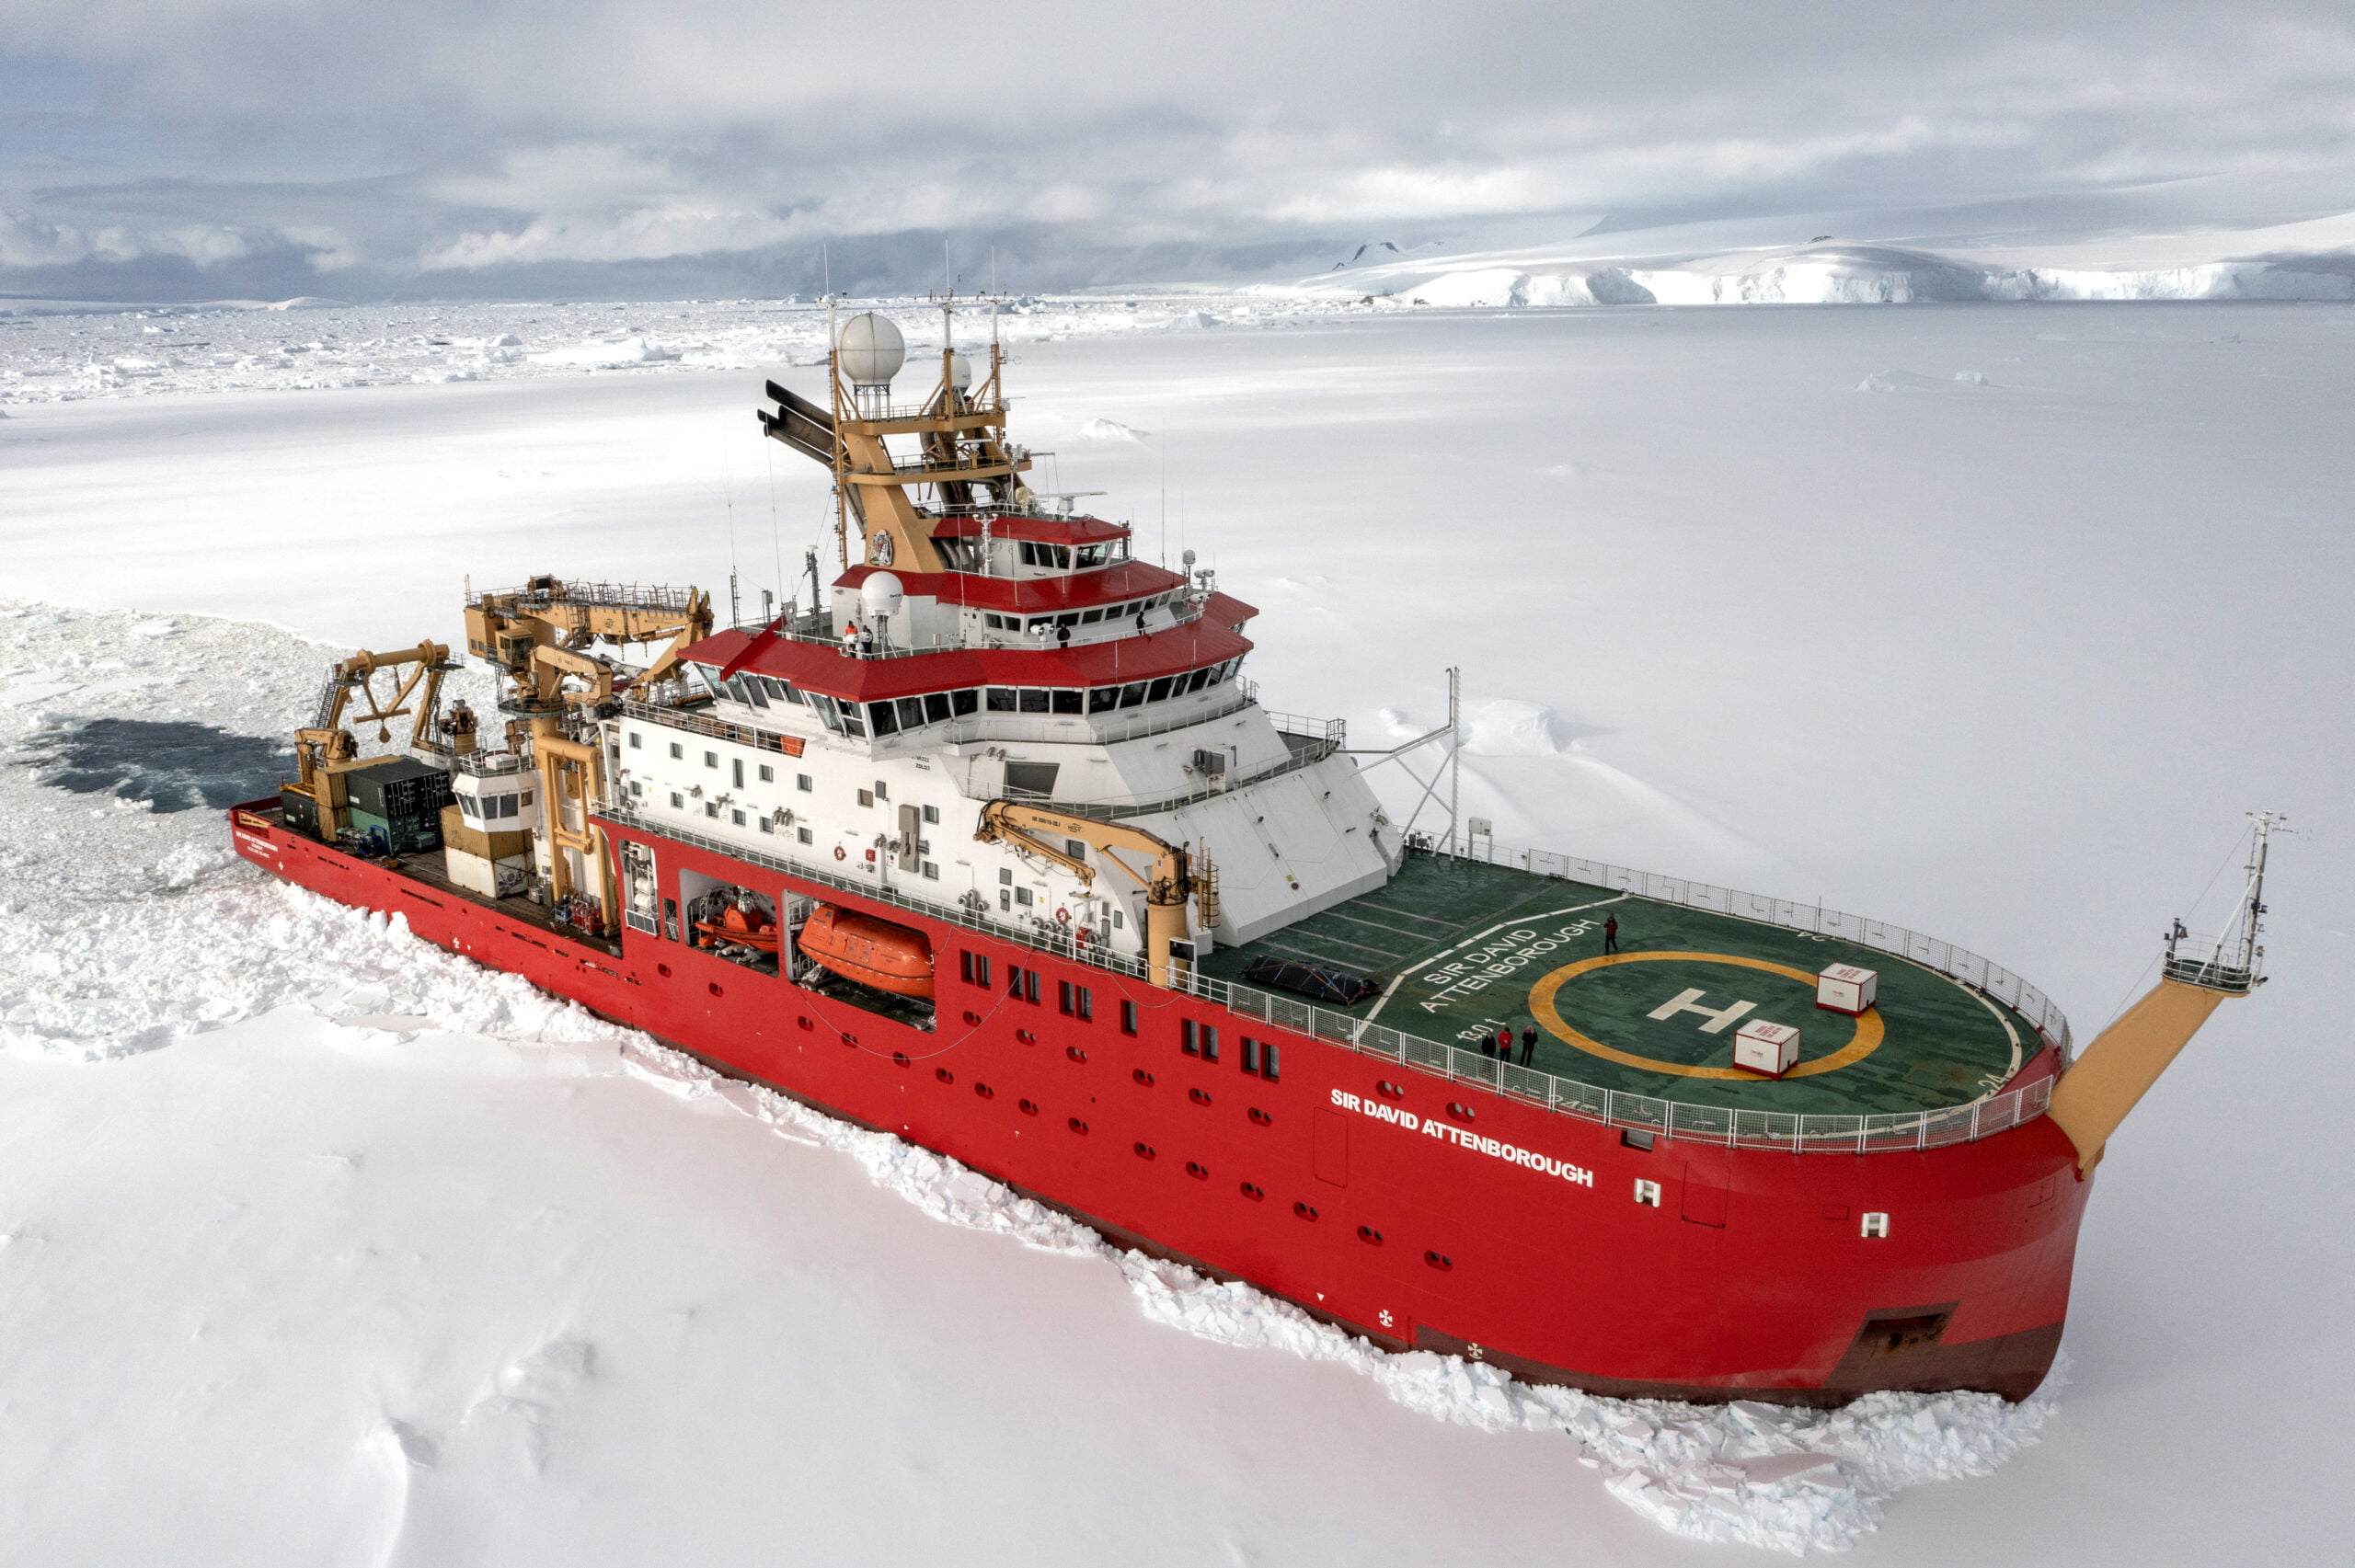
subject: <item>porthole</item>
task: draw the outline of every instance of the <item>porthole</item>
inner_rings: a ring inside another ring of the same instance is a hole
[[[1292,1211],[1297,1218],[1313,1222],[1318,1219],[1318,1210],[1304,1202],[1297,1201],[1292,1206]]]
[[[1457,1102],[1449,1102],[1446,1107],[1446,1112],[1449,1116],[1460,1122],[1469,1123],[1475,1120],[1476,1113],[1469,1107]]]
[[[1075,1046],[1066,1047],[1066,1058],[1075,1064],[1083,1065],[1088,1060],[1086,1051]]]
[[[1014,1033],[1017,1041],[1025,1045],[1032,1045],[1036,1043],[1035,1036],[1029,1030],[1017,1028]]]
[[[985,1083],[977,1082],[973,1085],[973,1091],[978,1097],[986,1101],[994,1097],[994,1090]]]
[[[718,982],[712,982],[707,985],[707,992],[716,999],[721,997],[725,994],[722,988]]]
[[[1453,1266],[1452,1259],[1435,1251],[1427,1251],[1424,1254],[1424,1260],[1427,1265],[1440,1272],[1446,1272],[1452,1270]]]
[[[944,1068],[937,1068],[935,1071],[935,1076],[937,1081],[945,1085],[954,1084],[955,1080],[954,1075],[950,1070]]]
[[[858,1040],[856,1035],[845,1032],[841,1034],[842,1043],[848,1047],[855,1048],[858,1047]]]
[[[811,1020],[806,1016],[797,1016],[798,1026],[804,1031],[810,1031],[814,1029],[814,1025]]]
[[[1139,1158],[1149,1161],[1156,1158],[1156,1151],[1150,1146],[1140,1140],[1132,1144],[1132,1152]]]
[[[1040,1115],[1040,1109],[1035,1103],[1026,1098],[1018,1101],[1018,1108],[1025,1115],[1034,1116]]]
[[[911,1065],[911,1059],[903,1052],[894,1052],[891,1059],[896,1066],[906,1068]]]
[[[1376,1091],[1382,1097],[1394,1101],[1404,1100],[1404,1091],[1401,1086],[1388,1081],[1379,1081],[1376,1085]]]
[[[1135,1069],[1132,1072],[1132,1081],[1142,1087],[1148,1088],[1154,1087],[1155,1081],[1154,1075],[1143,1069]]]
[[[656,967],[658,975],[663,978],[669,978],[672,973],[670,966],[666,963],[659,963]]]
[[[1088,1125],[1077,1116],[1067,1118],[1067,1127],[1075,1134],[1086,1135],[1088,1131]]]
[[[982,1022],[982,1014],[971,1010],[965,1010],[962,1014],[964,1022],[970,1026],[979,1026]]]
[[[1241,1195],[1253,1201],[1262,1201],[1266,1196],[1264,1189],[1249,1182],[1240,1184],[1239,1190]]]
[[[1199,1106],[1209,1106],[1212,1103],[1212,1096],[1205,1091],[1200,1088],[1189,1089],[1189,1099]]]
[[[1358,1239],[1371,1245],[1378,1246],[1382,1244],[1384,1238],[1380,1231],[1361,1224],[1357,1229]]]
[[[1247,1113],[1249,1121],[1258,1126],[1264,1127],[1272,1127],[1272,1118],[1261,1109],[1253,1106]]]
[[[1191,1177],[1198,1180],[1208,1180],[1210,1173],[1206,1167],[1197,1162],[1189,1162],[1185,1167],[1186,1173]]]

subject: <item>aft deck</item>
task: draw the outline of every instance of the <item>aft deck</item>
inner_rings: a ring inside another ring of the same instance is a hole
[[[1348,970],[1381,981],[1383,993],[1347,1009],[1319,1001],[1319,1010],[1473,1049],[1509,1027],[1519,1064],[1524,1030],[1538,1036],[1527,1063],[1538,1071],[1621,1093],[1742,1110],[1847,1116],[1930,1111],[1970,1104],[2000,1090],[2045,1044],[2030,1016],[1964,977],[1988,975],[1984,962],[1936,943],[1913,958],[1914,934],[1760,899],[1761,918],[1727,911],[1750,896],[1666,883],[1658,898],[1636,889],[1659,879],[1570,862],[1602,879],[1590,883],[1540,870],[1415,852],[1390,884],[1201,963],[1208,977],[1237,982],[1250,958],[1265,953]],[[1759,1077],[1730,1065],[1736,1028],[1753,1018],[1800,1029],[1799,1063],[1782,1080]],[[1816,1008],[1814,976],[1835,962],[1878,971],[1878,1005],[1859,1018]],[[1616,917],[1617,953],[1605,953],[1605,921]],[[1871,942],[1823,933],[1847,923]]]

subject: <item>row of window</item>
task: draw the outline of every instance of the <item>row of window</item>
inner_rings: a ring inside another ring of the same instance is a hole
[[[1270,1082],[1281,1081],[1281,1049],[1278,1043],[1240,1036],[1242,1070]],[[1179,1024],[1182,1052],[1215,1065],[1221,1059],[1220,1028],[1188,1019]],[[1058,981],[1058,1011],[1086,1023],[1093,1020],[1093,988],[1068,981]],[[1007,997],[1037,1005],[1041,1000],[1040,972],[1020,965],[1008,965]],[[993,962],[988,956],[959,949],[959,978],[964,983],[982,989],[993,988]],[[1138,1003],[1125,999],[1120,1004],[1120,1033],[1133,1036],[1139,1033]]]
[[[1005,687],[972,688],[861,704],[802,691],[779,679],[743,673],[712,688],[719,693],[764,709],[783,702],[810,707],[831,730],[855,738],[891,736],[979,713],[1096,715],[1143,705],[1222,684],[1237,672],[1241,656],[1217,665],[1168,677],[1092,688]]]
[[[1105,566],[1127,558],[1127,540],[1122,540],[1074,546],[1029,541],[1019,541],[1020,559],[1023,565],[1061,570],[1086,569]]]
[[[516,817],[522,806],[529,806],[533,799],[533,792],[526,790],[517,794],[488,795],[478,797],[461,794],[454,797],[465,816],[480,819],[499,819]]]
[[[1074,627],[1123,621],[1173,601],[1178,596],[1175,590],[1132,602],[1072,612],[1035,615],[1028,617],[985,612],[982,619],[987,629],[1033,633],[1055,627]]]
[[[1281,1080],[1281,1047],[1274,1042],[1259,1041],[1246,1035],[1240,1037],[1242,1071],[1272,1082]],[[1220,1060],[1220,1028],[1186,1020],[1181,1022],[1181,1050],[1213,1065]]]

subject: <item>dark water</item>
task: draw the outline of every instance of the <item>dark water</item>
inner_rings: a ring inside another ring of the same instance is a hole
[[[26,740],[23,751],[41,784],[80,794],[109,793],[123,799],[151,801],[156,813],[225,807],[275,794],[281,782],[293,773],[292,749],[277,740],[240,735],[196,723],[98,718],[38,732]]]

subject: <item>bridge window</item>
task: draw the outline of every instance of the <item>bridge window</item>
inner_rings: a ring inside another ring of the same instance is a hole
[[[1146,687],[1145,682],[1134,682],[1122,687],[1119,704],[1123,709],[1140,705],[1144,702]]]
[[[1019,711],[1026,713],[1045,713],[1051,710],[1051,692],[1045,688],[1024,688],[1018,690]]]
[[[1082,712],[1086,693],[1079,690],[1053,690],[1051,696],[1053,713],[1063,715],[1076,715]]]
[[[1015,712],[1017,707],[1017,694],[1012,688],[992,686],[986,689],[986,708],[992,712]]]
[[[980,694],[977,689],[964,689],[949,693],[952,715],[962,716],[973,714],[978,709]]]
[[[1101,713],[1111,710],[1118,705],[1120,690],[1118,686],[1093,689],[1088,694],[1087,710],[1090,714]]]
[[[922,700],[925,722],[946,722],[950,716],[950,701],[948,692],[927,693]]]
[[[891,702],[879,701],[867,704],[868,718],[875,735],[880,737],[897,733],[899,727]]]

